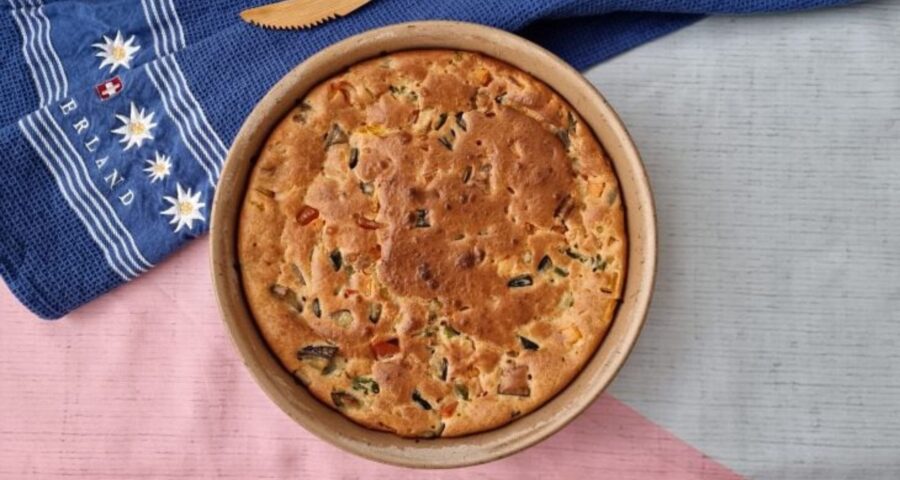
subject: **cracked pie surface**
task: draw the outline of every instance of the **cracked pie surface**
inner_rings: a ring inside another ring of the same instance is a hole
[[[396,53],[364,62],[314,88],[273,130],[255,164],[241,212],[239,231],[239,257],[245,294],[261,333],[282,364],[319,399],[364,426],[410,437],[458,436],[498,427],[539,407],[567,385],[591,357],[611,324],[622,291],[627,252],[624,211],[615,174],[597,139],[569,104],[543,83],[502,62],[474,53],[431,50]]]

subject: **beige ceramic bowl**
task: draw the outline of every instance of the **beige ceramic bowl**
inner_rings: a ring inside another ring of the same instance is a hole
[[[451,22],[421,22],[393,26],[367,32],[329,47],[296,67],[271,89],[246,120],[229,152],[213,207],[211,233],[213,279],[222,315],[241,357],[260,386],[279,407],[307,430],[336,446],[369,459],[410,467],[443,468],[477,464],[505,457],[537,443],[562,428],[593,402],[616,375],[636,341],[648,310],[654,281],[657,250],[654,207],[650,187],[637,150],[617,115],[590,83],[571,67],[546,50],[515,35],[483,26]],[[406,439],[361,427],[312,397],[282,366],[266,345],[256,327],[243,295],[236,251],[237,224],[248,177],[258,153],[273,128],[309,89],[352,65],[387,52],[426,48],[439,48],[479,52],[504,61],[544,81],[567,100],[590,125],[611,158],[622,187],[629,239],[628,266],[623,300],[607,336],[592,359],[571,384],[541,408],[499,429],[458,438],[424,440]]]

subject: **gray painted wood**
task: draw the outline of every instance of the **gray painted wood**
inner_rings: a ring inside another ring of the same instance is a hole
[[[900,2],[883,1],[812,13],[746,18],[712,18],[590,70],[588,75],[624,117],[645,157],[658,203],[661,248],[659,278],[651,316],[636,351],[610,391],[618,397],[711,456],[750,478],[900,478]]]

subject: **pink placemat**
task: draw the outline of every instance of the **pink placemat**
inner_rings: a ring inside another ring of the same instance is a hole
[[[40,321],[20,306],[4,286],[0,294],[0,478],[314,478],[487,478],[506,479],[539,478],[730,479],[737,476],[607,394],[574,422],[552,438],[524,452],[490,464],[452,471],[428,472],[386,466],[352,456],[320,440],[299,427],[266,398],[240,362],[219,319],[209,278],[207,244],[200,240],[153,272],[57,322]]]

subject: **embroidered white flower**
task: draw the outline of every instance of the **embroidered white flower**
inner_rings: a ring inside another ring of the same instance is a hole
[[[91,46],[101,50],[95,55],[103,59],[99,67],[101,69],[106,66],[110,66],[110,73],[114,72],[119,66],[130,69],[130,64],[136,54],[140,49],[139,45],[134,44],[136,39],[133,34],[126,42],[121,31],[117,31],[115,38],[112,39],[104,35],[103,42],[96,43]]]
[[[179,183],[177,186],[177,193],[176,197],[164,196],[164,200],[170,203],[171,207],[161,212],[162,215],[168,215],[172,217],[170,224],[177,224],[174,230],[176,233],[186,226],[188,230],[192,229],[194,220],[204,221],[205,219],[200,210],[205,207],[205,203],[200,202],[200,198],[201,192],[193,193],[189,187],[186,191]]]
[[[126,143],[124,150],[128,150],[133,146],[140,147],[146,139],[153,139],[152,130],[158,125],[153,122],[154,113],[145,114],[145,109],[140,109],[132,102],[130,108],[130,115],[126,116],[116,114],[116,118],[123,124],[119,127],[111,131],[122,136],[120,143]]]
[[[155,158],[151,160],[146,160],[147,167],[143,171],[147,173],[152,184],[155,183],[166,178],[170,175],[172,166],[170,157],[157,151],[155,154]]]

